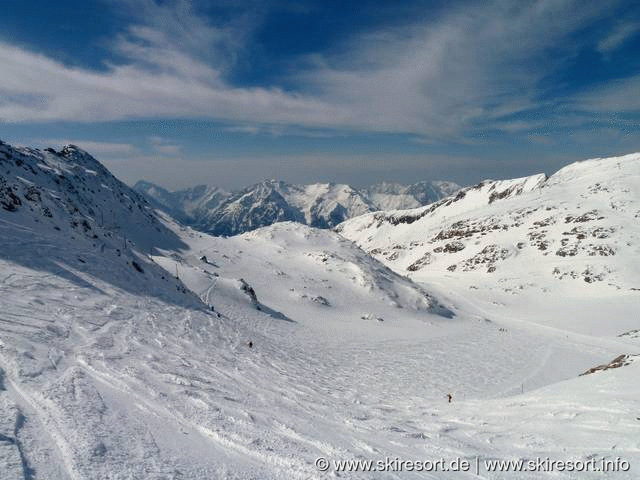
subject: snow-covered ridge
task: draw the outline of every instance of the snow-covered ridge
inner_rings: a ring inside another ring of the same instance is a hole
[[[130,291],[158,296],[181,304],[203,306],[194,296],[186,293],[186,289],[150,260],[149,255],[161,249],[177,249],[187,247],[179,235],[160,219],[142,196],[117,179],[99,162],[86,152],[72,145],[66,146],[61,151],[14,147],[0,142],[0,225],[4,237],[29,246],[22,250],[5,249],[0,256],[59,275],[74,277],[78,275],[75,271],[90,271],[104,280]],[[94,261],[101,265],[111,262],[111,268],[93,269]]]
[[[635,166],[639,162],[640,153],[631,153],[624,156],[604,158],[594,158],[575,162],[562,168],[552,175],[547,182],[548,186],[557,185],[564,183],[591,181],[594,177],[598,177],[603,180],[608,180],[617,181],[627,174],[637,178],[638,173]]]
[[[2,143],[0,147],[0,206],[6,211],[10,211],[21,217],[27,216],[35,223],[41,222],[58,231],[66,231],[68,227],[82,235],[93,237],[98,229],[111,238],[115,235],[124,237],[146,251],[151,251],[154,247],[177,248],[181,244],[176,235],[162,224],[144,198],[116,178],[99,162],[86,152],[72,145],[67,146],[57,152],[52,149],[40,150],[28,148],[18,148]],[[151,230],[155,235],[148,235]]]
[[[410,224],[427,217],[431,219],[441,219],[445,217],[472,211],[499,200],[508,198],[543,187],[547,177],[543,174],[509,180],[501,180],[497,181],[487,180],[473,186],[460,189],[454,194],[424,207],[404,210],[377,212],[362,216],[337,227],[337,231],[341,232],[345,228],[367,228],[375,223],[378,227],[385,223],[394,225],[403,224]]]
[[[323,183],[304,185],[294,185],[275,180],[267,180],[235,193],[225,192],[215,187],[202,186],[173,193],[147,182],[138,182],[134,188],[149,198],[152,203],[181,221],[203,231],[217,235],[230,236],[282,221],[293,221],[320,228],[330,228],[345,220],[368,212],[396,208],[416,207],[433,202],[459,189],[458,185],[451,182],[422,182],[408,186],[386,183],[359,190],[344,184]]]
[[[394,270],[421,282],[432,282],[447,278],[460,282],[487,298],[501,294],[524,296],[534,292],[563,296],[598,295],[638,295],[640,273],[640,154],[633,154],[622,157],[590,160],[566,166],[547,180],[542,175],[502,182],[484,182],[423,209],[370,214],[347,221],[336,229]],[[503,303],[504,299],[495,298],[494,302]]]

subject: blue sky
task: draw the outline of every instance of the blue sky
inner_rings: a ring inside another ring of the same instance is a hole
[[[172,189],[207,183],[235,189],[270,177],[295,182],[330,181],[364,185],[385,180],[404,182],[446,178],[466,185],[487,178],[503,178],[553,171],[570,162],[590,157],[614,155],[640,150],[640,7],[632,1],[508,0],[482,1],[349,1],[155,0],[35,1],[3,0],[0,18],[0,138],[8,143],[42,146],[76,143],[91,152],[127,183],[146,178]]]

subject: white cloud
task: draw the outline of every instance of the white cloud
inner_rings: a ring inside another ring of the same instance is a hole
[[[177,144],[171,140],[161,137],[157,136],[153,136],[149,138],[152,148],[155,153],[161,154],[169,156],[174,156],[179,155],[182,151],[182,146]]]
[[[160,117],[225,119],[248,122],[283,123],[317,125],[340,122],[341,109],[314,98],[288,93],[279,88],[237,88],[223,81],[223,74],[233,63],[248,29],[245,25],[217,27],[209,24],[192,10],[191,3],[183,0],[173,4],[159,5],[152,0],[127,0],[119,3],[128,6],[140,21],[116,38],[113,47],[118,62],[107,65],[106,71],[95,71],[67,66],[43,55],[5,43],[0,43],[0,121],[15,122],[63,120],[87,122]]]
[[[312,138],[334,138],[341,135],[339,131],[324,129],[299,127],[290,125],[278,124],[250,123],[245,123],[241,124],[236,124],[224,127],[224,132],[235,133],[242,133],[254,136],[263,135],[273,137],[279,137],[290,136]]]
[[[344,129],[413,133],[426,140],[458,138],[466,133],[504,126],[505,131],[526,130],[526,123],[499,123],[501,117],[533,109],[540,104],[540,81],[579,50],[570,40],[572,34],[603,16],[611,5],[589,0],[578,5],[568,0],[541,0],[530,2],[499,0],[457,9],[443,18],[394,29],[383,29],[360,37],[337,55],[302,59],[290,80],[300,86],[297,93],[278,88],[237,88],[224,80],[246,45],[253,29],[251,20],[241,16],[233,23],[217,27],[195,13],[189,1],[158,5],[154,0],[116,0],[136,14],[136,22],[112,44],[119,61],[100,71],[69,67],[46,56],[0,42],[0,121],[13,122],[66,120],[88,122],[141,118],[190,118],[221,119],[235,124],[248,132],[280,135],[296,129]],[[547,56],[550,49],[563,50],[553,63]],[[179,153],[175,146],[164,146],[165,153]]]
[[[602,54],[607,54],[621,47],[624,43],[635,35],[640,32],[640,22],[633,22],[629,23],[623,23],[619,25],[606,37],[601,40],[598,44],[598,49]]]
[[[542,79],[564,66],[564,62],[576,55],[579,49],[571,39],[573,34],[605,15],[611,4],[601,5],[596,2],[583,2],[579,5],[565,0],[542,0],[533,2],[496,1],[457,9],[436,23],[384,31],[377,35],[370,35],[356,41],[347,52],[332,58],[314,58],[316,69],[300,74],[304,81],[315,86],[315,92],[349,107],[353,123],[373,130],[406,131],[440,138],[458,138],[463,131],[475,131],[498,126],[495,121],[502,116],[524,112],[540,106],[543,92],[540,85]],[[557,54],[550,58],[549,51]]]
[[[85,122],[140,118],[174,117],[183,118],[218,118],[249,121],[296,123],[318,125],[339,121],[340,109],[314,99],[284,92],[276,88],[235,88],[222,84],[212,84],[217,75],[215,70],[195,60],[182,58],[179,52],[167,54],[167,58],[177,58],[175,68],[180,71],[180,66],[189,63],[189,67],[179,75],[173,74],[166,69],[149,69],[133,64],[112,67],[106,72],[97,72],[67,67],[56,61],[14,46],[0,44],[0,120],[7,122],[66,120]],[[27,105],[12,99],[28,94],[41,100]],[[203,73],[208,71],[212,74],[208,77]]]
[[[166,155],[177,155],[181,153],[181,147],[177,145],[159,145],[155,147],[154,146],[154,150],[159,153]]]

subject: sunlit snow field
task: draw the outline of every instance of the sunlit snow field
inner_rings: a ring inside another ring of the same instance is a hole
[[[494,273],[447,271],[409,275],[391,261],[382,263],[337,233],[286,222],[231,238],[216,238],[178,226],[165,217],[161,224],[176,235],[175,246],[165,245],[149,257],[127,240],[98,240],[68,227],[57,231],[24,210],[0,213],[0,470],[2,478],[233,478],[635,478],[640,467],[640,364],[629,356],[626,366],[581,376],[587,369],[639,351],[638,293],[633,285],[637,264],[637,226],[632,222],[625,223],[616,260],[607,264],[620,289],[598,282],[554,279],[550,269],[556,258],[529,253],[520,264],[499,263]],[[538,457],[561,461],[620,459],[630,468],[625,472],[486,472],[487,460],[534,460]],[[468,472],[336,472],[336,460],[384,460],[388,458],[408,461],[467,460],[472,467]],[[318,469],[317,458],[329,460],[328,471]]]

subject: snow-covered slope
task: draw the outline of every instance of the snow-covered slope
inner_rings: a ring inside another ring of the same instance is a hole
[[[162,188],[143,181],[137,183],[134,188],[148,197],[151,202],[177,219],[198,229],[216,235],[231,236],[278,222],[293,221],[320,228],[330,228],[349,218],[368,212],[400,207],[405,208],[418,206],[433,202],[459,189],[458,185],[451,182],[422,182],[409,186],[387,183],[359,190],[343,184],[325,184],[293,185],[280,181],[268,180],[238,192],[230,194],[214,187],[203,186],[171,193]]]
[[[249,285],[258,296],[252,300],[265,311],[275,311],[287,318],[299,322],[322,323],[330,321],[336,326],[343,325],[357,335],[364,321],[392,322],[377,328],[385,333],[387,328],[406,327],[407,321],[433,321],[438,317],[451,318],[452,314],[421,288],[390,270],[345,239],[330,231],[312,228],[298,223],[284,222],[230,238],[195,236],[189,241],[193,252],[178,259],[174,256],[153,257],[170,272],[176,265],[181,277],[193,291],[199,292],[205,302],[215,305],[212,295],[219,289],[242,290],[242,284]]]
[[[525,322],[508,307],[476,302],[469,295],[468,283],[454,278],[446,288],[420,286],[393,272],[336,233],[287,222],[226,239],[179,227],[156,214],[86,154],[72,148],[56,153],[1,146],[2,187],[0,220],[0,478],[110,479],[167,478],[213,479],[440,478],[573,479],[634,478],[640,459],[638,435],[639,392],[638,326],[619,336],[612,333],[621,324],[614,289],[602,290],[597,298],[601,309],[608,308],[609,333],[603,334],[557,322],[553,328]],[[492,460],[537,462],[538,458],[602,466],[603,458],[629,471],[490,472]],[[339,472],[341,461],[374,461],[375,474],[362,463],[358,470]],[[426,471],[398,469],[399,462],[431,462]],[[469,462],[468,471],[441,471],[456,462]],[[100,221],[106,212],[114,212],[112,222]],[[582,173],[567,171],[568,178]]]
[[[454,196],[422,209],[369,214],[348,221],[338,227],[338,231],[381,260],[397,272],[424,283],[456,284],[469,290],[469,295],[481,302],[488,301],[495,305],[524,302],[521,315],[530,320],[556,325],[569,324],[580,330],[588,323],[590,328],[619,334],[636,324],[632,312],[639,307],[640,279],[640,155],[634,154],[625,157],[590,160],[565,167],[547,180],[542,175],[509,181],[487,182],[462,190]],[[592,306],[582,313],[582,321],[560,317],[573,305]],[[606,309],[610,303],[622,309],[619,321],[597,325],[611,314]]]
[[[161,249],[179,249],[187,246],[170,224],[158,218],[155,212],[142,197],[117,179],[95,159],[85,152],[73,146],[67,146],[60,151],[17,148],[1,143],[0,148],[0,217],[4,239],[11,244],[0,252],[0,258],[41,270],[47,274],[81,281],[83,271],[89,271],[100,279],[137,294],[156,295],[170,301],[178,299],[183,305],[186,289],[151,260],[150,255]],[[188,305],[202,305],[195,296],[189,294]]]
[[[544,174],[510,180],[492,181],[488,180],[474,186],[464,188],[445,198],[421,208],[377,212],[367,215],[363,215],[339,226],[336,231],[346,232],[346,236],[352,236],[351,231],[365,232],[369,229],[377,233],[378,229],[388,225],[394,227],[400,224],[409,225],[425,218],[432,222],[437,222],[453,215],[470,212],[499,200],[519,195],[525,192],[529,192],[543,185],[546,180]]]
[[[160,222],[144,198],[111,175],[101,164],[87,153],[72,145],[68,146],[57,152],[52,149],[43,151],[26,148],[16,148],[0,143],[0,208],[13,214],[9,217],[29,225],[39,224],[39,230],[52,229],[64,235],[78,236],[92,239],[97,244],[120,242],[120,246],[133,244],[149,253],[156,247],[177,248],[183,245],[175,233]]]

